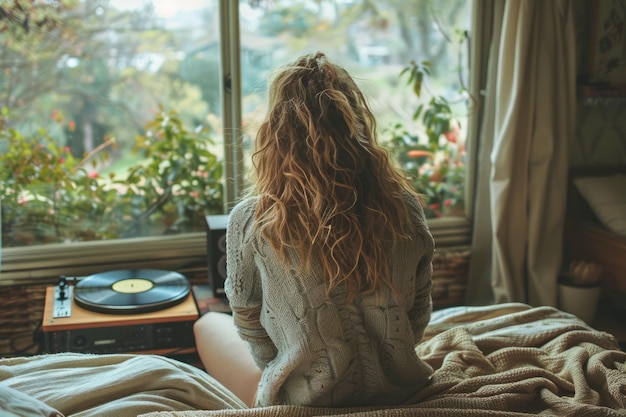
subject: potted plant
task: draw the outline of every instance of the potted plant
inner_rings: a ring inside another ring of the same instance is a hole
[[[602,290],[601,282],[602,272],[602,267],[596,263],[584,261],[576,260],[571,262],[568,271],[560,275],[558,285],[558,300],[559,308],[564,311],[575,315],[587,323],[592,324],[594,319],[597,306]]]

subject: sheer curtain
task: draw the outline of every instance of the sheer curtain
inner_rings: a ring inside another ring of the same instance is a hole
[[[467,304],[485,304],[507,302],[524,302],[533,305],[556,305],[557,279],[561,265],[562,245],[568,166],[568,138],[574,133],[576,104],[575,83],[575,39],[574,16],[570,0],[477,0],[476,17],[481,20],[474,41],[474,68],[479,67],[473,80],[478,87],[476,132],[479,138],[478,145],[470,151],[476,165],[473,248],[468,285]]]

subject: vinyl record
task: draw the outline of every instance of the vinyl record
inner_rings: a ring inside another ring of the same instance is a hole
[[[74,299],[77,305],[89,310],[105,313],[118,313],[122,314],[135,313],[142,313],[159,310],[176,305],[184,300],[190,292],[190,284],[184,276],[176,272],[152,269],[140,269],[136,270],[116,270],[95,274],[84,278],[77,283],[74,290]]]

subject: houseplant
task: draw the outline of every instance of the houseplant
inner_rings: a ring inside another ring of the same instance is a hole
[[[601,282],[602,272],[602,267],[596,263],[584,261],[576,260],[570,263],[569,270],[561,274],[558,281],[558,304],[560,309],[575,315],[587,323],[592,324],[594,319],[597,306],[602,290]]]

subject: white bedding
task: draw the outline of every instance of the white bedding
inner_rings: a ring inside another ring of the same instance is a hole
[[[95,355],[71,353],[56,354],[0,360],[0,394],[5,386],[46,404],[63,415],[79,417],[94,416],[136,416],[148,411],[163,410],[231,409],[245,407],[242,402],[203,371],[193,366],[165,357],[150,355]]]

